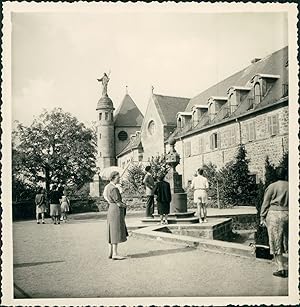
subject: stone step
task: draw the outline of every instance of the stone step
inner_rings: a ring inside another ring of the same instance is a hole
[[[194,217],[195,213],[196,212],[173,212],[175,213],[171,213],[167,216],[170,218],[174,217],[177,218],[185,218]],[[154,218],[159,218],[160,215],[158,214],[153,214]]]
[[[236,256],[250,257],[255,259],[255,256],[252,251],[251,247],[240,244],[229,242],[217,240],[213,240],[205,238],[198,238],[190,236],[184,235],[179,235],[167,232],[159,231],[153,226],[153,229],[150,229],[151,227],[144,228],[139,230],[133,231],[133,237],[147,238],[156,240],[160,240],[172,243],[179,243],[202,250],[206,250],[212,252],[229,254]]]
[[[170,217],[169,219],[168,217],[168,223],[171,224],[184,224],[199,223],[199,218],[197,217],[179,218]],[[152,224],[158,223],[160,222],[160,218],[145,218],[141,220],[143,223]]]

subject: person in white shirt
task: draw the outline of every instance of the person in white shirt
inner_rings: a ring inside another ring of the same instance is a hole
[[[203,213],[203,222],[207,222],[207,209],[206,205],[207,201],[207,191],[209,187],[208,181],[206,177],[203,176],[203,169],[198,169],[198,174],[197,176],[193,178],[191,186],[194,190],[194,201],[197,205],[199,220],[200,223],[202,223],[202,211]]]

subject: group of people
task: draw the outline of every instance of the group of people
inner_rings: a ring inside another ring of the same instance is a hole
[[[287,277],[288,272],[283,259],[283,253],[287,251],[288,243],[288,201],[289,197],[287,177],[282,168],[278,168],[277,173],[277,181],[269,185],[265,192],[264,198],[260,213],[261,221],[261,225],[267,227],[269,237],[270,253],[274,255],[275,262],[277,265],[277,269],[272,275],[282,277]],[[103,195],[109,206],[107,216],[108,231],[109,257],[114,260],[121,260],[126,258],[118,254],[118,244],[127,240],[128,233],[125,221],[126,209],[126,204],[122,201],[122,197],[118,187],[120,180],[120,174],[114,170],[110,177],[110,182],[104,189]],[[147,217],[153,217],[154,209],[154,194],[156,196],[158,212],[160,216],[161,224],[168,224],[168,215],[170,211],[171,192],[169,183],[164,180],[164,176],[160,176],[159,180],[156,184],[150,172],[151,168],[148,166],[145,168],[146,174],[143,181],[146,188],[147,201],[146,210]],[[200,223],[207,222],[207,193],[209,186],[207,178],[203,176],[203,170],[198,168],[197,175],[193,178],[191,186],[194,190],[194,201],[197,205]]]
[[[146,204],[146,218],[153,218],[154,210],[154,197],[156,194],[157,208],[158,213],[160,216],[160,224],[168,224],[168,214],[170,213],[171,193],[170,184],[164,180],[165,176],[161,173],[156,184],[153,177],[150,172],[151,168],[150,166],[146,166],[145,170],[146,174],[143,180],[143,182],[146,188],[147,203]]]
[[[61,221],[67,222],[67,215],[70,209],[70,201],[68,197],[64,188],[62,187],[58,187],[57,185],[53,185],[51,190],[49,194],[48,201],[50,204],[50,215],[54,224],[60,224],[60,220]],[[47,211],[47,200],[43,188],[39,188],[38,192],[35,197],[36,211],[36,218],[37,224],[40,224],[40,220],[39,218],[41,214],[42,224],[45,224],[45,214]]]
[[[154,208],[154,196],[156,195],[158,213],[160,216],[161,224],[168,224],[168,215],[170,211],[171,194],[170,187],[169,183],[164,180],[164,175],[159,176],[159,181],[155,184],[154,178],[150,172],[151,167],[147,166],[145,169],[146,173],[143,182],[146,187],[147,204],[146,205],[146,218],[153,218]],[[197,211],[200,223],[207,222],[207,202],[208,198],[207,193],[209,188],[209,184],[207,178],[203,174],[203,169],[198,168],[196,175],[192,180],[191,187],[194,191],[194,198],[193,200],[197,207]]]

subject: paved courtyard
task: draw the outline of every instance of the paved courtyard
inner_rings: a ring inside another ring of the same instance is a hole
[[[16,298],[26,298],[95,297],[188,296],[276,296],[288,295],[288,280],[272,277],[273,264],[266,261],[245,258],[203,251],[182,245],[130,237],[127,242],[119,246],[120,253],[129,257],[125,260],[114,261],[107,258],[108,248],[106,240],[106,223],[104,217],[96,219],[74,219],[65,224],[52,225],[48,219],[46,225],[38,225],[33,221],[15,222],[13,226],[14,234],[14,285]],[[128,222],[134,222],[133,218],[128,217]]]

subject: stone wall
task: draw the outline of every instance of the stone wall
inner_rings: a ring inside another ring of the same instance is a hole
[[[163,125],[155,104],[151,96],[143,122],[141,130],[141,138],[144,151],[143,157],[143,161],[147,161],[149,159],[153,156],[156,156],[164,153],[164,134],[165,134]],[[153,131],[152,135],[149,129],[149,124],[152,120],[155,125],[154,133]]]
[[[257,179],[264,177],[264,167],[266,156],[269,156],[271,163],[278,164],[284,152],[288,150],[288,105],[275,109],[270,109],[263,113],[241,118],[239,122],[233,121],[220,126],[215,127],[177,141],[176,148],[181,157],[181,162],[177,172],[183,172],[184,185],[187,185],[188,181],[191,180],[196,169],[207,163],[211,162],[220,168],[230,161],[235,157],[240,141],[244,144],[250,161],[249,166],[251,172],[257,175]],[[272,117],[277,118],[278,126],[273,125],[275,133],[270,133],[268,120]],[[217,135],[216,144],[211,145],[213,133]]]
[[[115,139],[115,151],[117,156],[125,147],[126,147],[130,140],[130,136],[136,133],[136,131],[140,131],[140,127],[115,127],[114,133]],[[127,133],[128,137],[126,140],[119,140],[118,135],[121,131],[125,131]]]

